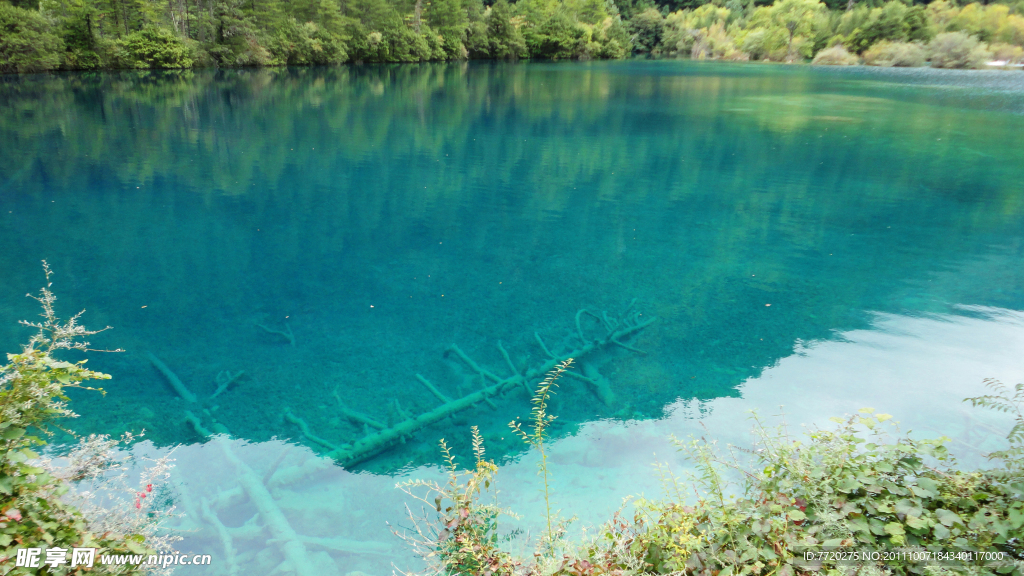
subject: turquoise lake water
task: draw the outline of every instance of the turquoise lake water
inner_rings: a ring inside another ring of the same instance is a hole
[[[216,563],[203,574],[270,573],[284,558],[265,531],[241,529],[259,512],[242,497],[221,498],[220,522],[237,531],[232,563],[198,504],[237,487],[237,473],[217,443],[204,444],[183,411],[231,431],[233,452],[261,477],[274,467],[293,473],[288,481],[264,478],[321,573],[388,575],[391,563],[415,566],[383,524],[403,516],[398,479],[435,474],[441,436],[467,456],[469,425],[480,425],[510,501],[529,512],[537,505],[532,455],[508,432],[507,422],[530,411],[522,388],[429,427],[389,450],[345,470],[320,457],[327,447],[358,441],[366,430],[341,412],[339,402],[385,424],[433,409],[439,402],[415,377],[422,374],[449,398],[475,391],[480,379],[447,348],[454,344],[501,377],[511,374],[498,343],[520,371],[545,361],[537,335],[557,354],[580,345],[574,318],[582,308],[614,316],[629,305],[656,322],[628,342],[644,354],[613,346],[583,359],[585,373],[606,377],[615,398],[602,397],[580,380],[565,379],[553,400],[556,478],[562,504],[585,520],[600,521],[626,494],[658,490],[647,465],[663,456],[683,466],[664,438],[703,421],[723,437],[743,441],[746,409],[786,406],[789,419],[810,424],[872,405],[976,450],[998,445],[976,428],[984,414],[967,413],[958,400],[981,392],[984,378],[1024,379],[1024,126],[1024,75],[1010,72],[851,69],[631,60],[608,63],[449,64],[261,70],[0,76],[0,343],[10,352],[28,337],[15,321],[35,317],[35,302],[23,296],[44,283],[40,261],[48,260],[63,314],[86,308],[85,325],[114,327],[93,339],[94,348],[124,348],[123,353],[90,355],[90,367],[112,374],[107,396],[73,393],[77,433],[146,431],[146,454],[177,446],[183,549],[210,552]],[[147,357],[155,354],[200,400],[184,402]],[[589,339],[604,333],[595,318],[584,314],[581,327]],[[223,372],[246,374],[213,399]],[[287,412],[309,425],[305,437]]]

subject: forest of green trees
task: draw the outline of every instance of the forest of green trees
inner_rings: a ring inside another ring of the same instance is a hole
[[[515,2],[483,0],[91,0],[0,0],[0,73],[121,68],[169,68],[333,64],[347,62],[412,62],[473,59],[578,59],[623,58],[631,55],[787,62],[813,61],[824,64],[867,64],[889,66],[981,67],[993,59],[1012,65],[1024,59],[1024,2],[961,5],[945,0],[920,5],[898,0],[777,0],[769,5],[757,0],[519,0]]]

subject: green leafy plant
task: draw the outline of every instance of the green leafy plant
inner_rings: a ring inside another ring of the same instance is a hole
[[[559,536],[560,531],[552,511],[550,495],[549,474],[547,463],[548,455],[545,449],[545,443],[548,437],[548,428],[557,417],[548,413],[548,403],[559,378],[571,365],[573,361],[571,358],[556,366],[539,385],[531,401],[534,405],[531,414],[531,426],[528,432],[519,422],[514,421],[509,424],[510,428],[527,444],[538,451],[540,458],[538,462],[538,474],[542,477],[545,508],[545,515],[547,530],[543,545],[549,554],[554,550],[555,542]]]
[[[444,486],[434,481],[416,480],[399,484],[398,488],[426,506],[417,513],[406,507],[411,525],[401,530],[391,529],[427,562],[432,573],[466,576],[515,575],[523,563],[501,548],[501,544],[517,535],[514,531],[506,538],[499,536],[498,519],[501,515],[516,517],[513,513],[498,506],[496,491],[493,503],[484,503],[481,498],[483,493],[492,489],[492,482],[498,466],[485,458],[485,448],[478,427],[472,428],[472,442],[476,465],[473,470],[460,470],[445,440],[440,440],[440,449],[447,465],[448,479]],[[548,412],[548,404],[558,379],[571,366],[572,358],[555,366],[539,385],[532,399],[533,408],[528,428],[513,420],[509,427],[530,446],[539,452],[538,473],[542,477],[547,531],[540,544],[538,555],[552,558],[565,528],[557,519],[557,513],[552,511],[546,446],[550,426],[556,417]]]
[[[448,479],[444,486],[433,481],[417,480],[402,483],[397,486],[425,506],[418,514],[406,507],[411,526],[400,532],[392,527],[393,532],[408,543],[413,550],[428,562],[433,572],[456,576],[511,574],[520,563],[512,559],[511,555],[500,548],[501,539],[498,533],[498,518],[503,514],[512,514],[493,504],[482,503],[480,499],[482,493],[491,489],[493,476],[498,467],[492,462],[486,459],[483,440],[476,425],[472,429],[472,442],[476,466],[471,470],[460,470],[444,438],[440,442],[440,448],[447,465]]]
[[[676,442],[698,467],[692,478],[698,501],[688,507],[679,497],[662,502],[639,501],[633,523],[611,524],[605,533],[603,547],[590,548],[590,556],[618,569],[633,567],[640,573],[727,574],[776,574],[784,576],[804,571],[840,569],[834,562],[807,562],[803,552],[825,549],[926,550],[999,551],[1009,560],[983,569],[983,573],[1012,573],[1024,558],[1024,545],[1019,536],[1024,530],[1024,483],[1010,471],[1019,466],[1020,454],[1009,450],[995,456],[1018,461],[999,471],[958,471],[945,446],[948,438],[917,440],[899,432],[890,416],[865,409],[857,415],[836,421],[836,429],[812,431],[806,440],[790,437],[784,425],[768,429],[755,414],[756,448],[748,450],[731,449],[727,457],[720,454],[714,443],[699,438]],[[1020,411],[1020,390],[1012,397],[1004,387],[999,394],[975,399],[977,405]],[[877,564],[873,568],[896,574],[925,574],[930,567],[918,562]],[[946,567],[952,573],[968,573],[976,568],[966,565]],[[1020,423],[1010,435],[1019,439]],[[735,488],[728,479],[738,476]]]
[[[724,455],[714,442],[696,438],[675,441],[697,467],[689,479],[695,491],[688,504],[681,482],[659,465],[668,494],[667,500],[637,499],[631,520],[620,509],[596,538],[573,548],[560,539],[559,558],[538,555],[531,563],[502,555],[501,571],[455,571],[460,574],[486,574],[574,576],[671,574],[678,575],[792,575],[814,571],[842,571],[851,569],[836,562],[805,557],[805,551],[839,550],[999,552],[1004,560],[976,567],[969,564],[943,566],[946,573],[1011,574],[1024,568],[1024,484],[1021,473],[1022,385],[1012,390],[996,382],[989,383],[995,394],[968,399],[976,405],[1016,414],[1017,422],[1009,436],[1011,448],[991,455],[1005,464],[1001,469],[961,471],[946,449],[948,438],[916,439],[900,431],[891,416],[867,408],[845,419],[834,418],[835,428],[814,430],[802,437],[791,436],[784,424],[771,428],[754,414],[756,444],[750,449],[729,448]],[[858,568],[892,574],[928,574],[936,567],[913,561],[887,562],[871,560]],[[534,420],[538,411],[550,422],[544,401],[536,402]],[[469,511],[478,506],[471,499],[462,501]],[[440,573],[451,566],[441,562]]]
[[[0,2],[0,73],[23,72],[34,72],[56,68],[60,63],[60,55],[64,48],[64,43],[60,37],[54,34],[45,18],[36,11],[23,9],[4,2]]]
[[[1003,466],[987,470],[963,471],[945,447],[950,438],[918,439],[900,430],[893,417],[866,407],[853,416],[831,419],[835,426],[792,436],[784,422],[773,428],[753,413],[755,442],[751,448],[728,447],[724,452],[704,437],[673,441],[696,466],[688,478],[692,496],[670,469],[657,465],[668,496],[663,500],[636,499],[631,520],[622,507],[594,538],[577,545],[567,540],[551,506],[547,455],[548,431],[555,418],[547,409],[558,378],[569,366],[569,360],[551,371],[534,394],[529,429],[513,420],[510,428],[541,455],[537,466],[543,481],[547,532],[531,561],[520,560],[500,549],[496,518],[505,511],[480,501],[481,491],[489,487],[497,468],[484,458],[480,432],[472,430],[477,469],[460,473],[443,439],[441,445],[450,473],[447,486],[418,482],[405,486],[428,486],[432,498],[417,497],[434,509],[440,519],[434,532],[415,531],[416,538],[405,537],[432,563],[433,574],[528,576],[633,576],[665,574],[676,576],[792,576],[813,572],[898,574],[1020,574],[1024,563],[1024,383],[1011,388],[993,379],[985,382],[993,393],[965,400],[976,406],[1012,414],[1016,422],[1007,437],[1011,447],[989,455]],[[948,564],[938,567],[920,560],[927,551],[998,555],[992,562]],[[897,560],[859,558],[859,566],[844,565],[833,557],[814,556],[823,550],[854,552],[872,551],[905,554]]]
[[[116,52],[119,63],[122,67],[131,68],[192,68],[194,61],[191,47],[188,42],[180,38],[171,31],[164,28],[154,27],[148,27],[132,33],[117,41]]]
[[[923,66],[927,60],[924,46],[918,43],[910,43],[881,41],[874,45],[863,53],[865,64],[873,66],[890,67],[916,67]]]
[[[829,65],[848,66],[858,64],[858,59],[855,55],[851,54],[841,45],[836,45],[818,52],[811,64],[820,65]]]
[[[1004,461],[1005,469],[991,472],[1008,480],[1024,481],[1024,383],[1018,383],[1012,389],[1008,386],[995,379],[988,379],[983,383],[994,393],[965,399],[974,406],[986,408],[1013,415],[1016,422],[1007,435],[1007,439],[1010,445],[1009,449],[992,452],[988,455],[990,459]]]
[[[981,68],[992,56],[985,44],[979,41],[977,37],[960,31],[937,34],[929,43],[927,49],[932,68]]]
[[[43,306],[42,321],[21,323],[37,330],[20,353],[7,355],[8,363],[0,368],[0,574],[23,575],[38,573],[39,568],[15,567],[16,551],[21,548],[96,548],[97,559],[102,554],[154,554],[158,552],[147,539],[150,507],[142,501],[152,491],[152,481],[136,497],[137,508],[117,518],[109,514],[102,518],[89,517],[69,501],[90,502],[72,491],[75,482],[102,477],[108,471],[119,467],[110,458],[110,451],[119,442],[103,437],[90,437],[68,455],[68,466],[56,467],[33,449],[46,444],[45,438],[53,434],[52,428],[60,428],[59,420],[77,416],[67,405],[66,388],[76,388],[104,391],[84,385],[85,381],[110,379],[109,375],[84,368],[85,360],[69,363],[53,356],[63,351],[90,351],[85,338],[101,331],[90,331],[79,324],[80,313],[65,321],[58,318],[54,310],[56,298],[50,289],[50,271],[44,262],[47,284],[35,298]],[[66,565],[50,568],[49,574],[69,574],[79,569]],[[146,568],[120,566],[116,573],[142,573]],[[98,561],[92,573],[106,574],[115,568],[99,565]],[[158,466],[155,475],[163,474],[167,467]],[[164,551],[169,540],[163,540],[157,544]],[[101,512],[103,508],[90,505],[93,512]]]

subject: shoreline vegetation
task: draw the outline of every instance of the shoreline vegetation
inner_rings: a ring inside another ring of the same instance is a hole
[[[471,429],[475,465],[461,470],[443,438],[439,444],[449,472],[447,482],[409,481],[398,486],[420,506],[419,512],[408,506],[408,521],[392,531],[426,562],[424,575],[469,576],[795,576],[814,573],[828,576],[938,574],[1008,575],[1024,573],[1024,383],[1011,387],[991,379],[984,382],[991,393],[963,400],[971,405],[1011,414],[1016,422],[1007,435],[1008,448],[986,455],[998,466],[982,470],[962,470],[946,447],[951,438],[916,439],[898,428],[892,416],[865,407],[852,416],[831,419],[835,427],[791,434],[785,422],[773,427],[753,413],[753,447],[722,446],[706,438],[672,439],[696,469],[681,479],[661,463],[656,466],[666,495],[661,499],[627,497],[612,518],[581,543],[567,537],[570,522],[553,511],[548,479],[558,471],[549,467],[545,452],[548,425],[556,418],[548,412],[548,402],[571,359],[555,368],[536,390],[528,424],[514,421],[508,426],[540,456],[537,469],[546,510],[540,534],[529,542],[519,542],[520,530],[509,530],[503,517],[519,518],[500,504],[494,483],[499,467],[486,458],[484,442],[475,426]]]
[[[712,0],[517,0],[383,0],[0,0],[0,73],[23,73],[60,70],[137,69],[317,65],[515,59],[580,60],[637,57],[825,64],[829,65],[924,66],[947,68],[1020,67],[1024,62],[1024,0],[985,4],[937,0],[928,4],[875,0]]]

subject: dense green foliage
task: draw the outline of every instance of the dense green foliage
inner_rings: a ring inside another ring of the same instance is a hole
[[[26,72],[57,69],[131,68],[186,68],[196,66],[306,65],[351,62],[411,62],[481,58],[510,59],[529,57],[551,59],[621,58],[631,54],[709,59],[803,62],[838,44],[858,56],[880,42],[928,44],[940,33],[963,33],[972,41],[945,36],[927,51],[939,67],[977,67],[995,53],[1009,62],[1020,61],[1024,37],[1023,4],[970,4],[962,7],[946,0],[920,5],[902,1],[777,0],[773,3],[735,0],[691,0],[654,2],[650,0],[502,0],[486,6],[483,0],[265,0],[260,2],[237,0],[44,0],[39,3],[0,0],[0,72]],[[915,54],[908,58],[872,57],[867,64],[908,65],[919,62]],[[827,55],[819,63],[834,61]]]
[[[894,0],[875,6],[868,3],[851,4],[843,11],[830,10],[826,3],[815,0],[777,0],[773,5],[742,8],[706,4],[695,9],[671,13],[661,20],[657,11],[645,12],[639,26],[634,18],[636,50],[656,54],[735,60],[759,60],[781,62],[802,62],[830,49],[817,63],[826,64],[850,64],[851,60],[832,48],[840,45],[849,53],[861,55],[880,43],[905,45],[913,42],[919,49],[902,48],[898,58],[866,58],[864,63],[884,65],[924,65],[916,53],[929,44],[926,53],[937,67],[981,67],[992,55],[984,43],[994,42],[1012,47],[1022,45],[1021,28],[1024,24],[1019,6],[970,4],[961,8],[943,0],[925,6],[908,4]],[[1019,56],[1009,49],[1008,60],[1019,61]]]
[[[726,458],[705,438],[676,442],[695,464],[697,472],[685,484],[660,467],[668,494],[666,500],[638,500],[632,520],[617,513],[596,538],[579,546],[561,539],[543,539],[532,560],[518,559],[500,546],[495,517],[502,511],[494,504],[481,505],[480,494],[491,482],[495,468],[484,460],[481,442],[475,434],[477,466],[463,483],[450,457],[451,481],[446,487],[431,486],[441,531],[418,531],[419,539],[409,539],[439,574],[524,576],[763,575],[791,576],[808,572],[916,574],[938,573],[924,551],[987,554],[988,561],[963,561],[961,556],[942,565],[945,574],[1021,574],[1024,560],[1024,383],[1012,389],[991,380],[992,394],[967,400],[976,405],[1014,414],[1017,422],[1007,437],[1011,448],[989,455],[1003,465],[989,470],[961,471],[944,446],[950,439],[919,440],[899,431],[889,416],[867,408],[846,419],[833,418],[835,429],[814,430],[805,437],[791,437],[784,425],[769,429],[754,415],[756,443],[753,449],[731,450]],[[868,550],[891,553],[918,553],[917,560],[902,556],[891,561],[853,557]],[[857,568],[831,557],[813,556],[824,550],[847,552]],[[685,496],[693,485],[697,501]],[[456,545],[448,539],[456,532],[460,538]]]
[[[0,1],[0,72],[30,72],[56,68],[61,62],[60,53],[63,49],[63,43],[51,30],[45,19],[37,12],[16,7]]]
[[[913,67],[925,65],[926,57],[925,47],[919,43],[905,42],[892,42],[885,40],[874,45],[863,53],[863,57],[866,64],[871,65],[887,67],[893,66],[898,67]]]
[[[928,51],[933,66],[941,68],[978,68],[987,60],[991,58],[991,54],[978,39],[963,32],[949,32],[937,35],[928,45]]]

